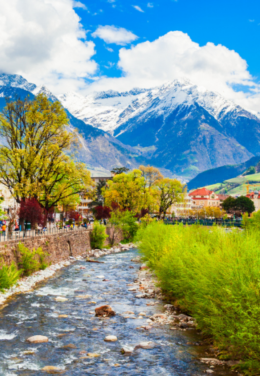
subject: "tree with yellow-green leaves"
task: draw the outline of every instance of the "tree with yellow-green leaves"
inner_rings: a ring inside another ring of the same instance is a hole
[[[145,166],[141,165],[140,164],[139,169],[142,173],[142,175],[145,179],[146,181],[146,185],[150,188],[158,181],[164,178],[163,177],[163,176],[158,169],[152,166]]]
[[[163,179],[157,181],[155,185],[158,191],[158,196],[159,216],[163,218],[164,218],[167,212],[167,211],[173,204],[178,203],[183,201],[183,198],[185,190],[185,186],[181,182],[176,179],[163,178]]]
[[[91,184],[90,174],[84,164],[73,161],[67,154],[70,149],[75,143],[75,138],[66,128],[69,122],[65,111],[59,102],[51,103],[45,95],[40,94],[32,100],[28,98],[22,100],[18,99],[13,102],[9,101],[0,116],[0,135],[5,140],[0,147],[0,182],[7,187],[19,203],[29,197],[37,198],[42,207],[48,210],[64,200],[77,194]]]
[[[119,174],[114,176],[113,179],[107,182],[107,188],[103,190],[105,201],[105,205],[111,207],[117,204],[120,210],[129,210],[137,214],[143,209],[146,209],[154,205],[157,199],[155,190],[151,191],[147,185],[146,181],[140,170],[133,170],[132,172]]]

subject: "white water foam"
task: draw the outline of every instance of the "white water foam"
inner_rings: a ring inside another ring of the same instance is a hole
[[[0,340],[10,340],[16,337],[17,335],[17,333],[8,334],[6,331],[2,330],[0,330]]]

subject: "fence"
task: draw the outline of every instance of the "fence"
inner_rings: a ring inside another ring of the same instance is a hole
[[[208,219],[200,219],[196,220],[188,219],[176,219],[172,220],[165,220],[165,224],[172,225],[179,223],[183,223],[185,225],[192,225],[197,224],[205,226],[211,226],[216,225],[226,227],[237,227],[241,228],[242,226],[241,220],[232,220]]]
[[[41,236],[46,235],[52,235],[56,234],[69,233],[73,231],[86,231],[87,228],[83,227],[76,227],[76,225],[73,229],[69,228],[65,228],[59,229],[55,227],[41,230],[33,230],[17,231],[13,231],[12,234],[7,234],[7,232],[3,233],[0,234],[0,242],[23,239],[26,238]],[[89,230],[90,226],[88,226]]]

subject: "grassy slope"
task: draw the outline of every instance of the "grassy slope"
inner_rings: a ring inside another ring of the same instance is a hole
[[[213,190],[217,193],[225,193],[224,190],[225,189],[227,190],[226,193],[229,194],[245,195],[247,193],[247,189],[246,186],[249,181],[250,187],[250,192],[256,190],[260,190],[260,173],[256,174],[248,175],[244,176],[240,176],[232,179],[226,180],[222,183],[219,183],[207,186],[206,188]]]

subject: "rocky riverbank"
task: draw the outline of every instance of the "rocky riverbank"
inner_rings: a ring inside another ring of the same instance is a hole
[[[197,330],[197,324],[194,318],[181,312],[179,307],[169,304],[164,304],[164,312],[160,314],[154,314],[153,316],[147,317],[146,324],[138,328],[141,330],[150,330],[153,328],[165,325],[169,325],[171,330],[187,331],[188,330]],[[158,287],[156,278],[144,263],[142,264],[139,270],[138,277],[128,290],[136,293],[136,298],[143,299],[149,299],[153,298],[155,299],[153,303],[149,303],[146,305],[151,305],[162,304],[166,300],[160,287]],[[205,352],[204,356],[200,358],[201,362],[208,365],[210,368],[205,371],[209,374],[214,374],[215,367],[232,367],[238,363],[238,361],[227,360],[229,361],[220,360],[217,358],[218,350],[214,346],[210,346],[202,340],[200,340],[193,345],[205,347]],[[138,256],[131,261],[141,263],[141,257]]]
[[[77,261],[83,260],[90,257],[98,258],[106,255],[113,254],[128,250],[134,247],[133,244],[129,244],[125,245],[120,244],[116,246],[108,249],[107,248],[101,249],[103,250],[96,249],[89,251],[81,256],[75,258],[71,257],[67,260],[51,265],[44,270],[39,271],[35,273],[28,277],[21,278],[17,283],[9,289],[2,293],[0,293],[0,309],[3,309],[6,305],[8,300],[14,296],[20,294],[26,293],[34,289],[39,283],[44,281],[54,276],[56,272],[63,268],[68,266]]]

